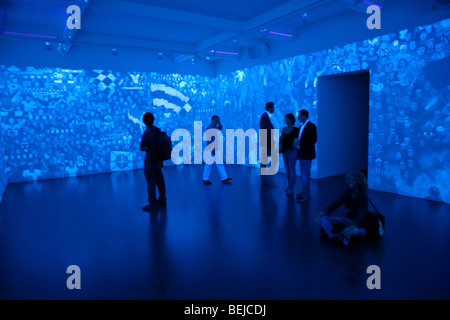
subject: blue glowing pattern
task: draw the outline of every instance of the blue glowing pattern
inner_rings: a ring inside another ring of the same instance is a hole
[[[45,68],[38,69],[29,67],[24,70],[13,67],[0,66],[0,81],[2,126],[4,153],[4,170],[10,182],[58,178],[97,173],[137,169],[143,167],[143,153],[137,149],[143,130],[142,116],[146,111],[154,112],[156,119],[156,124],[170,134],[175,128],[193,127],[194,111],[196,119],[203,120],[210,115],[205,110],[211,110],[209,97],[205,98],[206,88],[200,84],[208,83],[200,76],[160,75],[152,73],[122,73],[103,70],[92,71]]]
[[[285,113],[294,113],[303,108],[309,110],[311,120],[321,126],[318,117],[317,85],[319,76],[367,69],[371,69],[368,185],[373,189],[450,202],[450,187],[446,183],[450,178],[449,132],[450,126],[450,91],[448,87],[438,90],[422,71],[425,66],[449,56],[450,19],[437,23],[313,53],[240,70],[213,78],[197,75],[165,75],[148,72],[118,72],[107,70],[71,70],[52,68],[25,68],[0,66],[0,94],[2,123],[4,171],[9,182],[66,177],[143,168],[143,153],[137,150],[144,126],[141,121],[144,112],[150,111],[155,114],[156,124],[170,135],[176,128],[186,128],[193,134],[193,121],[203,121],[204,130],[213,114],[220,115],[224,128],[259,129],[259,117],[264,111],[265,101],[275,101],[276,107],[272,120],[275,128],[283,129]],[[317,173],[317,162],[313,160],[312,177]],[[443,71],[442,79],[448,75]]]
[[[2,198],[7,185],[7,178],[5,172],[5,155],[3,137],[3,132],[4,131],[0,130],[0,178],[0,203],[2,200]]]
[[[320,126],[317,109],[317,84],[318,76],[370,69],[371,73],[370,101],[368,175],[370,188],[405,195],[442,201],[450,202],[450,188],[447,182],[450,178],[450,97],[450,91],[448,85],[441,89],[435,88],[422,69],[426,66],[449,56],[450,20],[445,20],[434,24],[403,31],[306,55],[298,56],[267,65],[249,68],[235,73],[241,96],[235,99],[243,105],[246,100],[248,105],[263,105],[263,101],[276,101],[275,126],[280,129],[284,126],[284,115],[290,112],[294,113],[303,108],[309,110],[311,120]],[[445,82],[448,76],[446,72],[433,75]],[[317,173],[317,162],[313,160],[312,177]],[[253,122],[253,127],[257,127],[257,123]]]

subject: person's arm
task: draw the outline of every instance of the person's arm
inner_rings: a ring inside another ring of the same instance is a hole
[[[324,213],[329,216],[330,215],[342,205],[344,204],[348,196],[348,192],[346,191],[340,195],[340,197],[333,202],[327,207],[323,210]]]
[[[140,150],[143,151],[148,151],[149,149],[149,135],[148,130],[146,130],[143,135],[141,141],[140,146]]]
[[[299,136],[300,129],[296,127],[294,127],[294,137],[293,135],[294,140],[298,140]]]
[[[348,191],[345,191],[345,192],[341,194],[341,196],[318,214],[315,220],[316,224],[320,223],[320,220],[324,215],[329,216],[338,208],[343,204],[344,204],[348,196]]]
[[[286,137],[285,135],[285,131],[287,127],[283,127],[283,128],[280,135],[279,140],[279,151],[280,153],[283,152],[284,149],[283,144],[285,143],[284,141]]]
[[[352,214],[353,212],[351,219],[353,223],[347,227],[344,235],[345,237],[349,237],[353,235],[353,231],[357,228],[361,228],[364,227],[364,223],[367,218],[368,210],[368,202],[366,197],[359,197],[355,202],[353,206],[352,207]]]
[[[266,113],[265,113],[261,116],[260,123],[260,129],[270,129],[269,126],[269,121],[268,117]]]

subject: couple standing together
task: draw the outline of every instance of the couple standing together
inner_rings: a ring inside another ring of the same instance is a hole
[[[299,127],[294,126],[296,119],[292,112],[285,116],[286,125],[282,130],[280,138],[280,152],[282,153],[287,175],[288,185],[286,189],[286,195],[290,196],[293,195],[296,181],[296,163],[298,159],[300,163],[300,168],[302,185],[301,192],[296,195],[296,201],[306,201],[310,199],[310,177],[312,160],[316,158],[315,145],[317,141],[317,130],[316,125],[309,121],[309,112],[303,109],[298,112],[298,119],[302,125]],[[270,133],[274,128],[270,119],[275,107],[273,101],[266,103],[266,110],[260,120],[260,129],[265,129]],[[271,157],[271,145],[273,142],[272,135],[268,133],[267,138],[267,155]]]

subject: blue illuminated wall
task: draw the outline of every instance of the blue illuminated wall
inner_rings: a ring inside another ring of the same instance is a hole
[[[327,130],[326,126],[321,128],[318,112],[317,86],[318,76],[369,69],[371,73],[370,83],[368,176],[370,188],[412,196],[450,202],[450,188],[447,182],[450,178],[450,105],[450,91],[448,85],[440,89],[433,85],[429,75],[424,74],[424,68],[449,56],[450,20],[445,20],[440,22],[345,45],[314,53],[277,61],[267,65],[254,67],[238,71],[229,77],[227,83],[234,82],[241,89],[236,101],[244,111],[254,106],[257,115],[264,113],[264,102],[271,100],[276,102],[275,116],[272,118],[276,128],[283,128],[284,114],[304,108],[310,111],[310,120],[318,124],[318,130]],[[440,77],[441,81],[448,83],[448,69],[439,73],[434,72],[432,78]],[[317,176],[317,161],[313,161],[312,176]],[[252,117],[252,126],[258,128],[257,117]],[[335,137],[339,140],[339,132],[335,132]],[[316,148],[321,149],[320,140]]]
[[[143,72],[119,72],[107,70],[78,70],[5,66],[0,66],[0,91],[5,171],[9,182],[53,178],[143,168],[143,153],[137,150],[143,128],[140,122],[143,112],[150,111],[156,115],[156,124],[169,134],[176,128],[188,128],[192,133],[194,120],[202,120],[205,128],[213,114],[220,115],[225,128],[259,129],[259,117],[264,111],[265,102],[273,101],[277,104],[272,120],[276,128],[284,127],[284,114],[305,108],[310,111],[310,120],[318,124],[318,130],[328,130],[320,126],[318,111],[317,85],[319,76],[366,69],[371,69],[369,147],[369,185],[373,189],[423,198],[436,198],[450,203],[450,189],[446,183],[450,177],[449,159],[450,115],[449,111],[450,93],[448,88],[436,90],[422,68],[449,56],[450,20],[407,30],[310,54],[302,55],[213,77]],[[312,176],[317,176],[317,161],[313,161]],[[447,72],[442,72],[442,77],[448,77]]]
[[[450,188],[447,182],[450,178],[450,94],[448,86],[438,90],[422,70],[428,66],[449,56],[450,19],[440,22],[407,30],[306,55],[297,56],[267,65],[254,67],[236,72],[229,81],[234,78],[241,91],[237,101],[245,104],[244,110],[255,105],[257,114],[262,114],[265,101],[271,100],[276,102],[275,127],[282,129],[285,114],[304,108],[310,111],[310,120],[318,124],[318,130],[328,130],[320,125],[318,114],[317,84],[319,76],[367,69],[371,71],[370,87],[368,176],[370,188],[422,198],[427,198],[450,202]],[[439,75],[434,73],[433,77],[441,77],[442,81],[446,81],[449,72],[444,71]],[[312,175],[317,176],[317,161],[313,161]],[[257,119],[253,119],[252,126],[257,127]],[[340,132],[335,132],[337,140]],[[317,148],[321,147],[318,140]]]
[[[3,194],[6,188],[7,182],[7,180],[5,172],[5,156],[3,138],[3,132],[4,131],[0,130],[0,202],[1,202]],[[2,120],[2,119],[1,115],[0,118],[0,124]]]
[[[36,69],[31,67],[24,69],[1,66],[0,83],[2,83],[2,115],[4,120],[2,124],[5,150],[5,169],[9,182],[14,182],[66,177],[106,172],[137,169],[143,167],[143,153],[139,151],[138,147],[143,130],[142,116],[147,110],[155,114],[156,124],[170,135],[175,128],[193,128],[193,119],[204,120],[210,117],[211,101],[215,99],[210,82],[202,76],[165,75],[142,72],[131,72],[123,73],[106,70],[95,70],[91,71],[47,68]]]

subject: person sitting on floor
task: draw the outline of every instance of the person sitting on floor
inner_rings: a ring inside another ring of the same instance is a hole
[[[366,234],[366,228],[369,222],[369,215],[368,208],[369,200],[366,194],[367,188],[367,180],[363,173],[358,171],[349,173],[345,177],[346,185],[347,189],[343,192],[341,196],[324,210],[320,212],[316,219],[316,223],[322,226],[321,232],[324,233],[331,239],[335,238],[340,240],[344,245],[348,245],[352,237],[364,237]],[[344,203],[347,212],[345,217],[331,217],[330,215]]]

